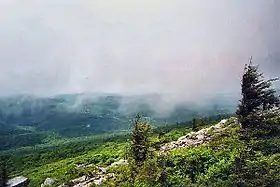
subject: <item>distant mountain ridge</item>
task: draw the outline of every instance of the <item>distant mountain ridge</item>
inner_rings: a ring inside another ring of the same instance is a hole
[[[145,115],[154,118],[155,114],[160,112],[164,108],[155,108],[152,106],[161,102],[159,95],[145,95],[131,96],[109,95],[79,94],[70,94],[68,95],[59,95],[54,97],[44,98],[27,95],[4,98],[0,98],[0,121],[10,125],[21,125],[36,126],[37,128],[46,130],[54,128],[58,128],[64,124],[68,127],[78,126],[82,127],[90,123],[94,126],[97,121],[101,120],[105,118],[110,119],[118,125],[113,125],[112,122],[106,122],[109,128],[110,124],[116,127],[113,128],[119,129],[120,122],[122,123],[129,118],[133,117],[137,112],[141,112]],[[188,111],[203,113],[207,111],[224,109],[230,112],[234,109],[234,101],[232,102],[218,95],[218,97],[198,105],[194,103],[183,103],[177,104],[170,110],[168,115],[162,116],[157,120],[161,119],[166,120],[171,119],[170,122],[174,122],[181,119],[173,119],[181,113],[182,113],[182,120],[187,120],[188,116]],[[76,125],[71,125],[76,118],[79,119]],[[59,123],[58,121],[54,122],[54,120],[65,120],[65,122]],[[123,120],[115,121],[117,119],[125,119]],[[53,123],[49,125],[48,121]],[[103,127],[107,127],[104,123]]]
[[[28,95],[24,95],[0,98],[0,144],[6,149],[16,146],[24,146],[42,143],[49,139],[53,139],[52,137],[70,138],[83,136],[127,130],[130,128],[130,120],[135,116],[137,112],[141,112],[145,117],[150,119],[152,124],[161,125],[168,123],[184,122],[190,120],[195,117],[216,115],[232,113],[235,109],[235,101],[231,102],[231,98],[223,98],[219,96],[200,103],[183,102],[175,105],[169,108],[170,103],[165,103],[159,95],[155,94],[130,96],[90,94],[67,94],[50,97],[39,97]]]

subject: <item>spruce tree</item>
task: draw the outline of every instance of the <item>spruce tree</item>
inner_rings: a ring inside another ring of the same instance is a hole
[[[193,118],[192,123],[192,129],[193,131],[197,131],[198,129],[198,123],[196,118]]]
[[[151,127],[148,123],[148,122],[142,120],[142,118],[140,114],[137,114],[137,115],[133,121],[132,140],[131,148],[130,153],[131,151],[131,157],[132,157],[135,164],[138,165],[142,165],[148,158],[150,150],[150,145],[149,138],[151,134]]]
[[[279,107],[280,102],[275,89],[271,88],[273,82],[279,79],[264,80],[263,74],[259,72],[259,67],[252,65],[252,60],[250,60],[250,63],[245,65],[245,67],[242,79],[241,88],[242,98],[239,105],[236,113],[241,123],[243,129],[248,130],[248,129],[253,130],[263,130],[269,128],[265,123],[266,118],[266,114],[274,108]]]

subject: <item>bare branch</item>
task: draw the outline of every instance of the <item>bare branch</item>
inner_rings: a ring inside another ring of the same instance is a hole
[[[268,80],[266,81],[268,82],[272,82],[280,80],[279,79],[279,77],[275,78],[272,78]]]

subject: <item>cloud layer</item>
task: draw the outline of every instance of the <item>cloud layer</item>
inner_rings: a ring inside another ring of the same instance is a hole
[[[188,0],[138,0],[133,1],[127,0],[48,0],[44,1],[28,0],[1,0],[0,6],[0,91],[2,95],[21,93],[44,94],[44,95],[65,93],[86,92],[114,92],[126,94],[145,93],[171,93],[194,99],[216,92],[238,92],[240,79],[244,65],[252,54],[255,63],[260,63],[267,75],[273,76],[280,72],[280,66],[278,62],[280,58],[280,29],[278,15],[280,8],[280,3],[275,0],[237,0],[233,1],[229,0],[194,1]]]

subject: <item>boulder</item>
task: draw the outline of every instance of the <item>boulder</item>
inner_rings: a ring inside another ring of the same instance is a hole
[[[121,159],[118,161],[113,163],[109,166],[108,167],[108,168],[120,165],[124,165],[128,163],[127,160],[123,159]],[[106,173],[106,170],[105,171]]]
[[[106,173],[109,168],[112,167],[119,165],[123,165],[128,163],[127,160],[123,159],[122,159],[118,161],[117,161],[106,167],[97,167],[98,171],[96,174],[96,175],[90,177],[86,176],[83,176],[79,178],[69,181],[73,183],[74,183],[73,187],[90,187],[94,185],[100,185],[105,181],[107,177],[114,177],[114,174],[108,174]],[[85,168],[92,166],[94,166],[91,164],[89,165],[79,165]],[[58,187],[65,187],[65,184],[63,184]]]
[[[223,125],[227,122],[227,119],[224,119],[220,121],[220,124]]]
[[[191,132],[181,137],[176,141],[171,142],[166,144],[161,147],[160,151],[160,155],[161,155],[171,150],[178,148],[191,147],[200,145],[210,141],[213,137],[215,135],[221,132],[226,130],[226,128],[225,124],[229,123],[228,122],[228,119],[224,119],[217,123],[217,124],[207,128],[202,129],[196,132]],[[231,123],[237,124],[238,123],[237,118],[233,118],[233,117],[229,119],[234,122]]]
[[[55,183],[55,179],[51,178],[46,178],[43,184],[41,184],[41,187],[44,187],[53,185]]]
[[[29,183],[29,179],[23,176],[18,176],[20,177],[11,178],[13,179],[8,180],[7,185],[9,187],[27,187]]]
[[[82,177],[77,178],[71,181],[74,183],[80,183],[86,181],[87,177],[86,176],[82,176]]]

